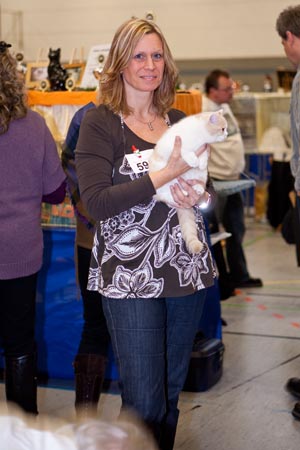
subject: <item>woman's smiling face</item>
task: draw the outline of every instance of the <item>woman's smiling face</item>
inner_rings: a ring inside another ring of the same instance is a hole
[[[160,37],[155,33],[151,33],[143,36],[138,43],[127,66],[123,71],[123,77],[125,88],[127,88],[145,92],[153,92],[161,83],[164,71],[164,59],[162,43]]]

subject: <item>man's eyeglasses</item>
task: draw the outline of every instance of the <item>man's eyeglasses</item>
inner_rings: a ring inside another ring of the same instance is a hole
[[[234,90],[234,86],[229,86],[225,88],[219,88],[216,90],[227,92],[232,92]]]

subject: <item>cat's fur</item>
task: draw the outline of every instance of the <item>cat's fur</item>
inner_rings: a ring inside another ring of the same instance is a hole
[[[188,179],[197,179],[204,184],[198,184],[193,187],[199,195],[204,193],[207,180],[208,151],[203,152],[199,157],[195,154],[196,150],[204,144],[219,142],[225,140],[227,136],[227,123],[221,111],[215,112],[205,112],[185,117],[170,127],[157,142],[149,161],[149,172],[157,171],[165,167],[174,147],[175,136],[180,136],[182,142],[181,153],[182,157],[192,168],[183,174],[181,178]],[[203,246],[198,237],[198,231],[193,208],[187,209],[177,208],[178,218],[183,238],[190,253],[198,253],[202,250]],[[158,188],[154,197],[157,201],[161,201],[168,204],[174,204],[174,200],[171,193],[170,187],[174,182],[174,180]]]

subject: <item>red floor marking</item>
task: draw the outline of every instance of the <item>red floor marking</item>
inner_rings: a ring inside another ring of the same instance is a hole
[[[285,319],[285,316],[281,314],[277,313],[272,313],[272,315],[274,318],[281,319]],[[268,307],[262,304],[258,305],[256,305],[259,310],[264,311],[268,309]],[[295,328],[300,329],[300,322],[293,322],[289,323]],[[244,301],[250,303],[254,301],[253,297],[247,296],[245,298],[244,296]],[[238,295],[242,293],[243,292],[235,288],[235,294]]]
[[[267,307],[264,305],[257,305],[257,307],[261,310],[267,310]]]

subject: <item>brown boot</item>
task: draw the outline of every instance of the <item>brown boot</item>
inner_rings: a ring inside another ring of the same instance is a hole
[[[75,402],[75,408],[78,417],[83,418],[91,417],[96,415],[98,403],[100,396],[105,374],[107,358],[101,355],[95,354],[78,354],[75,358],[73,365],[75,373],[75,391],[76,395]]]

